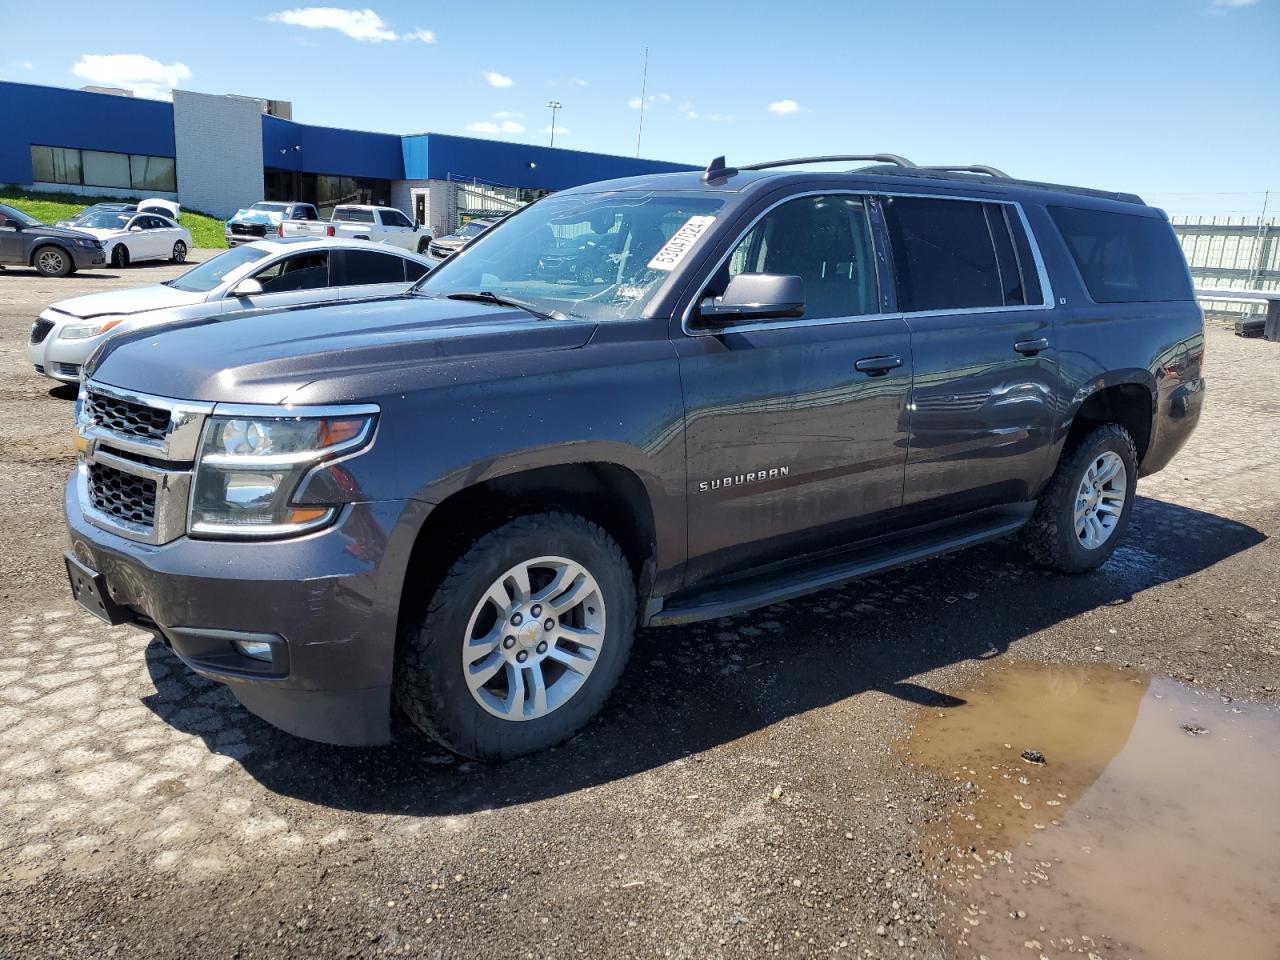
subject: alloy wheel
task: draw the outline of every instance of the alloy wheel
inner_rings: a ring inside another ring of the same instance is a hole
[[[1097,549],[1107,542],[1114,532],[1123,513],[1127,489],[1127,473],[1123,460],[1115,452],[1105,451],[1089,462],[1077,491],[1074,510],[1074,528],[1079,542],[1087,549]]]
[[[562,557],[547,556],[529,560],[510,568],[491,584],[473,610],[462,642],[462,665],[466,683],[474,699],[490,714],[509,721],[533,720],[546,715],[563,705],[581,688],[598,660],[605,634],[605,609],[602,592],[594,576],[583,565]]]
[[[59,251],[52,249],[46,249],[40,253],[38,260],[38,265],[41,271],[47,274],[56,274],[61,272],[65,266],[65,262],[64,255]]]

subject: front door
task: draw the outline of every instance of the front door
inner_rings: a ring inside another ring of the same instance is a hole
[[[694,326],[677,343],[685,394],[689,517],[688,584],[852,540],[881,530],[901,503],[907,447],[907,399],[911,381],[910,331],[900,317],[879,315],[879,275],[866,200],[854,194],[805,195],[774,206],[753,224],[708,282],[699,297],[721,293],[732,275],[754,272],[799,275],[805,284],[805,316],[710,330]]]
[[[942,516],[982,507],[1031,499],[1048,468],[1047,456],[1055,426],[1054,402],[1058,388],[1057,354],[1053,344],[1052,301],[1029,243],[1018,208],[1015,204],[920,197],[887,197],[883,206],[893,254],[899,306],[911,330],[914,365],[910,450],[907,463],[904,505],[916,507],[923,519],[931,506]]]
[[[332,287],[330,277],[330,255],[328,251],[313,251],[293,255],[274,261],[251,275],[262,287],[262,293],[236,297],[229,291],[224,300],[223,312],[240,310],[273,308],[297,304],[318,303],[337,298],[337,289]]]

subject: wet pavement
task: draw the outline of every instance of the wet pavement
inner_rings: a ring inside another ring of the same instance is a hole
[[[940,864],[939,883],[955,903],[956,942],[981,957],[1093,957],[1168,960],[1280,957],[1280,711],[1222,697],[1169,680],[1106,665],[1056,666],[1014,661],[992,669],[941,708],[924,708],[904,749],[908,759],[950,777],[959,787],[955,813],[937,822],[931,841]]]

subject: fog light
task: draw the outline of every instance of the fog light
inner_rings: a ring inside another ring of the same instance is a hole
[[[244,656],[263,661],[269,662],[273,660],[272,644],[266,641],[254,640],[244,640],[236,639],[232,641],[232,645],[237,652]]]

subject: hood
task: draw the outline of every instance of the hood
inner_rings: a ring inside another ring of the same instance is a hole
[[[178,399],[279,404],[313,381],[324,380],[325,403],[368,398],[366,384],[375,383],[379,391],[395,390],[410,377],[420,377],[427,364],[450,363],[510,352],[565,350],[585,345],[596,328],[593,320],[541,320],[519,310],[481,304],[407,295],[393,298],[341,302],[328,305],[246,313],[164,327],[163,334],[145,330],[110,339],[85,367],[86,375],[105,384]]]
[[[80,234],[89,236],[95,239],[102,240],[124,235],[129,232],[123,229],[105,228],[98,228],[80,227],[73,231]]]
[[[23,232],[46,237],[57,237],[71,239],[99,239],[89,231],[79,228],[70,228],[63,226],[41,225],[37,226],[25,227]]]
[[[90,294],[56,302],[51,309],[80,318],[92,318],[104,315],[128,315],[203,302],[208,297],[208,292],[189,292],[162,285],[152,285],[143,287]]]

